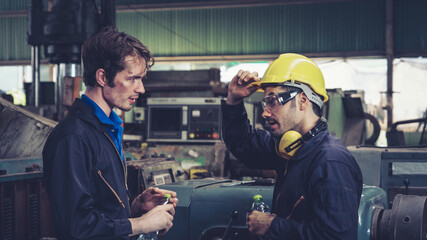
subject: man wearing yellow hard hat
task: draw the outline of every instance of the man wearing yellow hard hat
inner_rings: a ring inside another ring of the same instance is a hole
[[[272,214],[253,211],[248,218],[249,231],[254,235],[267,236],[272,239],[357,239],[358,223],[358,211],[363,181],[360,169],[352,155],[340,141],[328,131],[326,119],[321,116],[323,103],[328,101],[323,75],[319,68],[311,59],[298,54],[289,53],[283,54],[268,67],[262,79],[258,79],[258,73],[240,70],[229,84],[227,100],[222,102],[223,124],[223,138],[230,151],[248,167],[275,170],[277,175],[274,191]],[[252,128],[249,123],[242,100],[258,90],[264,91],[262,116],[270,126],[269,131]]]

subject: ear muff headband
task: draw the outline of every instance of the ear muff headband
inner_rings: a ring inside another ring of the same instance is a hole
[[[303,135],[296,131],[291,130],[284,133],[281,138],[276,150],[279,156],[286,159],[290,159],[294,156],[301,146],[320,132],[327,129],[327,120],[322,116],[317,123],[315,127],[313,127],[310,131]]]

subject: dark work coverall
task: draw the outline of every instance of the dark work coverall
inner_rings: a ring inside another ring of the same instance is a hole
[[[347,240],[357,239],[358,225],[358,210],[362,189],[363,180],[359,166],[345,146],[327,130],[322,131],[302,146],[291,160],[282,159],[277,155],[275,147],[277,139],[272,136],[269,132],[252,128],[249,123],[243,103],[234,106],[228,105],[223,100],[222,104],[223,124],[223,137],[226,144],[231,153],[248,167],[276,170],[277,176],[274,190],[272,212],[278,216],[272,221],[270,229],[267,233],[272,239],[343,239]]]
[[[131,216],[130,211],[124,164],[117,149],[106,128],[95,115],[93,109],[80,99],[76,99],[69,114],[51,133],[46,143],[43,151],[44,177],[52,208],[57,239],[103,239],[129,239],[128,235],[132,233],[131,222],[127,219]]]

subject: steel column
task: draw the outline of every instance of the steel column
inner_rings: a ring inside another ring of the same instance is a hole
[[[32,93],[30,105],[37,107],[39,106],[39,100],[40,80],[40,51],[39,53],[40,46],[36,45],[35,44],[32,48],[31,62],[32,68]]]
[[[387,93],[386,91],[387,103],[386,109],[387,111],[387,128],[390,129],[393,123],[393,71],[394,49],[394,26],[393,22],[394,18],[393,9],[393,0],[386,0],[386,39],[386,48],[387,70]]]

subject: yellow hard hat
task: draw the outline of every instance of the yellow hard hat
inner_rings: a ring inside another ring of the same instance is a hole
[[[303,55],[292,53],[288,53],[282,54],[276,60],[271,63],[260,81],[251,83],[248,87],[254,86],[258,86],[262,89],[269,85],[282,85],[295,86],[295,84],[302,83],[308,85],[315,93],[321,97],[318,104],[328,101],[328,97],[326,92],[324,78],[322,73],[318,66],[311,60]],[[309,94],[303,89],[307,96]]]

